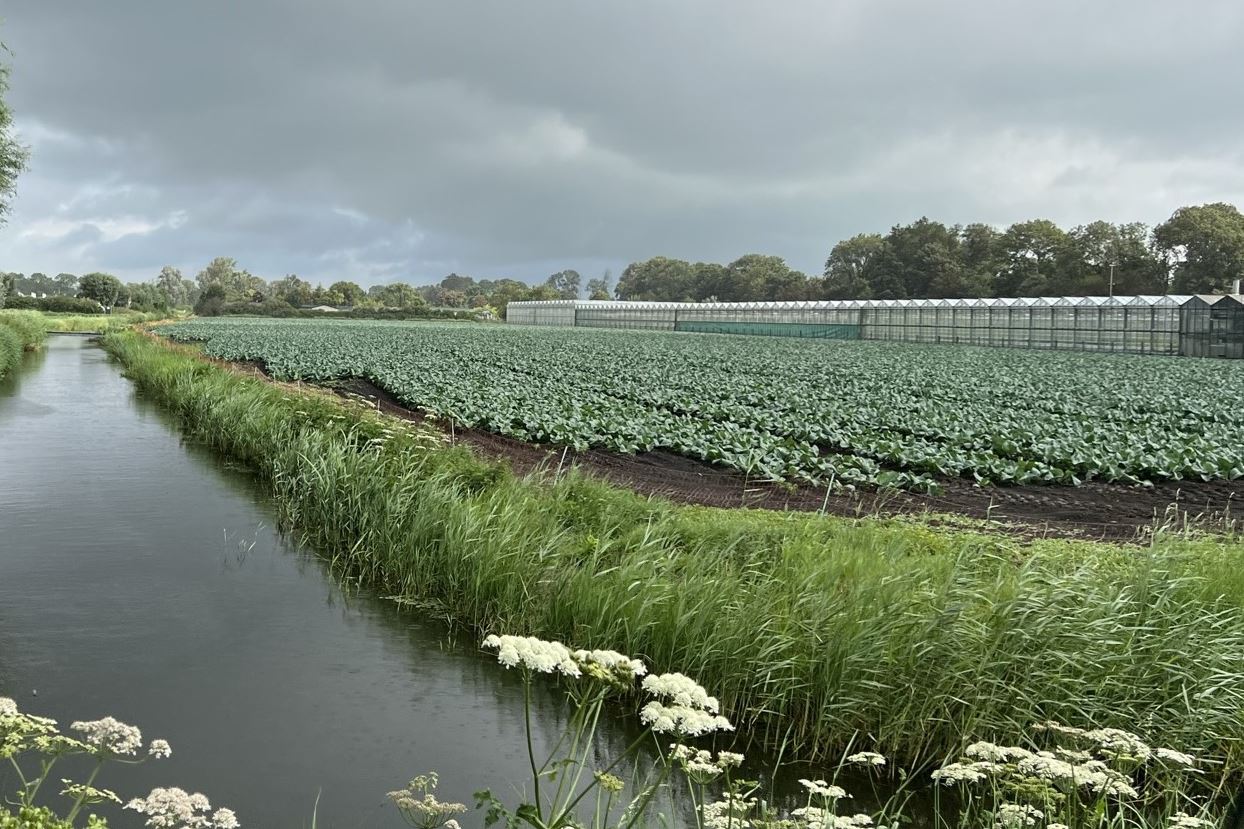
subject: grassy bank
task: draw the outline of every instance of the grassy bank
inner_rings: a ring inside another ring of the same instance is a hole
[[[287,518],[305,540],[336,560],[344,574],[389,593],[435,604],[445,616],[478,630],[522,632],[643,655],[656,670],[682,670],[717,691],[741,729],[803,757],[829,757],[851,740],[911,764],[956,755],[966,737],[1021,742],[1032,723],[1047,720],[1130,728],[1160,743],[1214,754],[1238,771],[1244,758],[1244,548],[1233,543],[1162,536],[1143,549],[1044,539],[1030,542],[897,520],[863,520],[673,506],[570,474],[552,483],[526,481],[441,439],[314,392],[302,392],[229,371],[135,332],[118,332],[103,341],[142,390],[180,415],[188,431],[258,471],[270,483]]]
[[[0,378],[17,368],[24,352],[39,349],[46,337],[46,330],[43,323],[43,316],[38,312],[14,310],[0,310]]]

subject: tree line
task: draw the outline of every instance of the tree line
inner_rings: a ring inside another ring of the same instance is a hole
[[[562,270],[535,286],[513,279],[487,280],[452,273],[433,285],[415,286],[401,281],[364,288],[349,279],[314,285],[292,273],[270,282],[252,274],[230,257],[216,257],[191,280],[174,266],[165,266],[152,281],[124,283],[111,274],[97,272],[79,276],[68,273],[0,273],[0,307],[7,305],[55,311],[108,312],[118,307],[143,311],[167,311],[174,308],[192,308],[199,314],[245,313],[278,314],[321,306],[367,311],[420,312],[441,309],[460,309],[501,316],[511,301],[576,298],[585,284],[577,270]],[[608,270],[602,277],[585,281],[587,293],[594,298],[608,298],[611,281]]]
[[[1113,224],[1101,220],[1066,230],[1044,219],[1016,223],[1003,230],[981,223],[948,226],[927,218],[894,227],[886,234],[858,234],[833,246],[820,276],[810,276],[789,267],[781,257],[749,254],[725,265],[657,257],[627,266],[614,291],[618,299],[660,301],[752,301],[993,297],[1004,296],[1114,295],[1219,292],[1230,289],[1234,280],[1244,277],[1244,217],[1232,204],[1218,203],[1179,208],[1168,220],[1151,229],[1142,223]]]
[[[98,304],[102,310],[124,307],[151,312],[186,306],[201,314],[240,313],[280,314],[316,306],[419,313],[437,309],[463,309],[502,316],[509,302],[579,298],[663,301],[754,301],[1204,293],[1228,290],[1244,273],[1244,217],[1232,204],[1216,203],[1182,208],[1153,229],[1139,223],[1092,222],[1065,231],[1049,220],[1020,221],[1003,230],[982,223],[949,226],[927,218],[894,227],[886,234],[858,234],[833,246],[821,275],[809,276],[788,266],[781,256],[748,254],[726,264],[687,261],[660,256],[628,265],[614,286],[609,271],[585,281],[577,270],[561,270],[535,286],[515,279],[479,279],[454,273],[431,285],[415,286],[401,281],[364,288],[349,279],[316,286],[292,273],[271,282],[253,275],[228,256],[215,258],[192,279],[168,265],[150,282],[124,283],[110,274],[0,274],[0,307],[8,297],[64,298],[59,304],[41,300],[48,310],[86,310],[67,306],[71,297]]]

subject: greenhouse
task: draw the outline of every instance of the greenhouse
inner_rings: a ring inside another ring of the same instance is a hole
[[[707,333],[958,344],[1002,347],[1244,358],[1244,296],[1236,295],[1069,297],[696,303],[560,300],[510,303],[505,314],[508,324],[640,329]]]

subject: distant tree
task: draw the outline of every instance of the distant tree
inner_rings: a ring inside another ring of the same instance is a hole
[[[879,234],[859,234],[834,245],[825,264],[822,290],[824,298],[834,300],[872,298],[872,288],[865,275],[868,265],[884,247],[883,237]]]
[[[611,289],[612,275],[610,270],[606,268],[601,277],[588,280],[586,286],[586,290],[589,300],[607,300],[611,298]]]
[[[747,254],[735,260],[725,267],[725,273],[718,276],[718,287],[712,294],[720,301],[773,301],[807,299],[808,281],[805,275],[790,268],[782,257],[773,255]]]
[[[303,280],[294,274],[288,274],[278,280],[274,280],[269,286],[268,296],[276,299],[294,307],[298,307],[312,304],[315,300],[313,289],[309,282]]]
[[[692,297],[695,286],[695,272],[691,264],[686,261],[659,256],[640,262],[631,263],[623,272],[615,289],[617,298],[627,300],[664,301],[682,301]]]
[[[15,296],[16,292],[16,274],[12,273],[0,273],[0,308],[4,308],[9,297]]]
[[[1155,227],[1153,235],[1156,249],[1166,260],[1173,272],[1172,289],[1177,293],[1198,293],[1227,290],[1235,279],[1244,277],[1244,218],[1236,207],[1225,202],[1179,208],[1166,222]]]
[[[58,274],[54,279],[55,289],[55,294],[59,296],[72,297],[77,296],[79,280],[76,275],[62,272]]]
[[[476,285],[475,281],[472,277],[459,275],[455,273],[451,273],[440,281],[440,287],[445,290],[466,293]]]
[[[163,289],[157,284],[151,283],[131,283],[125,286],[125,303],[126,307],[146,312],[160,312],[167,311],[170,305],[167,295]]]
[[[1146,294],[1166,293],[1166,268],[1163,260],[1148,242],[1149,232],[1143,223],[1133,223],[1116,225],[1102,220],[1076,227],[1068,233],[1069,245],[1064,267],[1063,281],[1056,292],[1065,295]]]
[[[382,287],[375,296],[385,308],[411,309],[425,306],[427,304],[423,297],[410,284],[403,282],[396,282]]]
[[[156,279],[156,286],[164,295],[169,306],[176,307],[190,305],[185,288],[185,281],[180,271],[176,267],[165,265]]]
[[[350,305],[355,305],[366,296],[366,292],[358,285],[351,281],[339,281],[331,284],[329,289],[333,292],[341,296],[343,304]]]
[[[467,302],[467,297],[464,292],[455,290],[442,290],[441,299],[441,303],[443,307],[456,308],[461,308],[466,306]]]
[[[79,285],[79,296],[88,299],[94,300],[100,304],[106,312],[110,312],[114,308],[122,294],[124,287],[116,277],[109,274],[94,272],[81,277]]]
[[[208,284],[200,293],[194,306],[194,312],[200,316],[219,316],[223,311],[226,301],[226,290],[222,284],[213,282]]]
[[[1037,296],[1050,295],[1064,284],[1065,275],[1060,266],[1065,264],[1069,243],[1068,235],[1051,221],[1042,219],[1013,224],[1002,235],[1000,243],[1005,259],[1005,266],[998,279],[999,296]]]
[[[260,299],[267,289],[266,283],[261,279],[238,267],[234,259],[227,257],[217,257],[210,262],[195,278],[201,291],[214,284],[224,288],[227,302]]]
[[[960,280],[963,297],[979,298],[997,296],[997,279],[1004,266],[1005,255],[1001,245],[1001,233],[990,225],[979,223],[972,223],[959,229]]]
[[[18,142],[12,130],[12,114],[4,99],[8,88],[8,65],[0,63],[0,227],[4,224],[10,208],[18,176],[25,170],[29,154],[28,150]],[[4,46],[0,43],[0,56],[4,53]]]
[[[546,281],[546,285],[554,290],[560,299],[578,299],[580,292],[581,275],[575,270],[563,270],[551,275]]]

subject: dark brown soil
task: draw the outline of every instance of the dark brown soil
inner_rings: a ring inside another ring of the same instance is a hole
[[[826,490],[752,481],[737,472],[666,452],[625,455],[602,451],[575,452],[567,448],[533,444],[483,431],[443,426],[455,442],[464,443],[492,458],[504,459],[519,474],[574,467],[641,493],[666,497],[678,502],[721,507],[749,507],[781,510],[820,511],[844,516],[945,514],[992,520],[998,528],[1030,536],[1080,537],[1113,540],[1141,538],[1163,523],[1191,524],[1210,530],[1234,529],[1236,503],[1244,499],[1244,481],[1170,482],[1146,489],[1093,482],[1075,488],[1050,486],[980,487],[964,479],[942,479],[943,492],[935,496],[891,491],[828,495]],[[420,423],[425,414],[402,405],[395,397],[367,381],[355,378],[330,384],[339,393],[373,400],[382,411]]]

